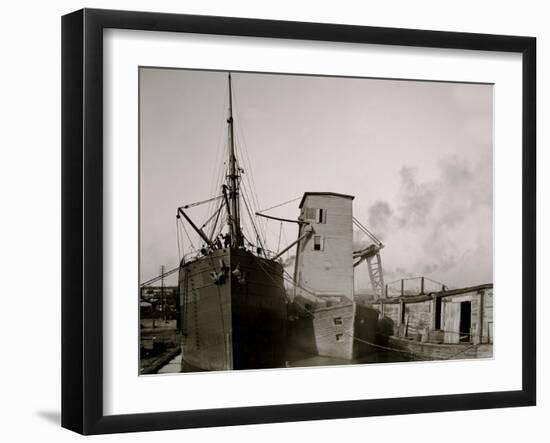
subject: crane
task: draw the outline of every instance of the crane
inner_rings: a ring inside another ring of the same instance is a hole
[[[381,298],[384,296],[384,282],[382,265],[380,251],[384,246],[380,240],[373,234],[358,220],[353,216],[353,224],[369,237],[369,238],[373,243],[366,247],[357,251],[353,251],[353,257],[354,261],[353,266],[355,268],[365,260],[367,263],[372,289],[376,297]]]

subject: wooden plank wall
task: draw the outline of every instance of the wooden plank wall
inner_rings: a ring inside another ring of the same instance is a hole
[[[317,295],[336,295],[345,297],[351,301],[353,297],[354,286],[353,263],[352,201],[351,199],[343,197],[322,195],[311,195],[306,197],[300,217],[305,217],[306,208],[324,209],[326,213],[326,223],[318,223],[314,220],[308,219],[316,235],[322,236],[322,250],[313,250],[313,236],[300,242],[297,252],[295,273],[298,284],[297,293],[302,294],[301,286],[308,288]]]
[[[315,332],[316,345],[319,355],[340,358],[349,359],[353,358],[354,314],[355,310],[353,304],[349,304],[342,306],[322,309],[315,312],[314,328]],[[335,317],[342,319],[342,325],[336,325],[334,321]],[[342,334],[339,341],[337,338],[338,334]]]
[[[424,328],[432,329],[432,315],[431,310],[432,300],[415,303],[405,303],[405,321],[408,325],[406,335],[412,337],[416,337]]]
[[[460,314],[460,303],[464,301],[471,301],[471,327],[470,332],[473,340],[479,343],[492,343],[493,337],[492,329],[493,317],[493,288],[453,295],[443,296],[441,328],[447,331],[444,341],[448,343],[456,343],[458,338]],[[374,303],[370,305],[380,313],[380,319],[384,318],[385,330],[388,331],[388,324],[393,326],[393,336],[406,336],[411,338],[420,339],[419,335],[426,327],[430,332],[434,332],[435,320],[435,304],[432,299],[419,301],[401,303],[396,300],[391,303]],[[403,324],[401,313],[402,305],[405,312]]]

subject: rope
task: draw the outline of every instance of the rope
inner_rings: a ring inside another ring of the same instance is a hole
[[[282,203],[268,208],[257,211],[258,212],[265,212],[269,210],[277,208],[290,203],[301,199],[303,197],[298,197],[293,199]]]
[[[180,262],[182,257],[181,256],[180,236],[179,226],[178,225],[178,220],[176,217],[176,230],[177,238],[178,256],[178,262]]]
[[[218,216],[218,214],[221,209],[221,205],[220,208],[216,211],[204,222],[200,228],[201,229],[205,228],[206,227],[208,223],[212,221],[217,214]]]
[[[179,209],[188,209],[197,206],[207,203],[212,202],[219,199],[223,198],[223,195],[219,195],[219,196],[214,197],[201,201],[188,204],[180,207]]]
[[[466,348],[461,350],[457,353],[450,356],[451,357],[443,358],[433,357],[425,354],[396,348],[379,345],[356,337],[344,331],[342,332],[345,334],[352,338],[352,339],[374,347],[390,351],[413,355],[415,357],[419,356],[420,357],[427,360],[449,360],[453,359],[459,355],[479,345],[474,344]]]
[[[280,287],[278,283],[275,279],[263,265],[261,262],[261,260],[258,260],[257,262],[269,278],[274,282],[275,286],[282,290],[284,295],[287,300],[289,300],[287,294],[286,295],[286,290],[284,286],[284,284]]]
[[[236,141],[238,140],[236,147],[249,174],[244,174],[243,186],[245,180],[250,190],[251,198],[249,198],[251,206],[255,210],[259,208],[259,201],[256,188],[256,184],[254,176],[254,169],[252,168],[245,137],[240,124],[240,118],[236,118]],[[267,240],[265,233],[265,227],[259,221],[259,229],[263,236],[263,243],[266,244]],[[238,116],[240,112],[238,101],[234,97],[233,101],[234,109],[234,114]],[[249,175],[251,179],[247,179]],[[256,232],[258,230],[255,226]]]
[[[224,94],[219,120],[214,120],[222,122],[219,132],[218,141],[217,140],[215,159],[213,165],[216,165],[210,183],[210,190],[209,194],[212,195],[214,191],[220,188],[223,177],[225,175],[223,170],[224,162],[220,161],[223,154],[224,148],[223,150],[226,130],[226,114],[228,106],[228,97]],[[207,213],[212,212],[212,204],[210,203],[207,209]]]
[[[283,224],[281,221],[280,226],[279,235],[277,247],[277,254],[279,253],[280,249],[281,238],[283,226]]]
[[[141,284],[140,283],[140,288],[144,287],[149,286],[157,281],[174,273],[179,270],[179,266],[177,267],[172,269],[166,272],[165,273],[155,277]]]
[[[353,217],[352,220],[355,225],[372,240],[379,246],[382,247],[382,242],[372,233],[360,222],[357,218]]]
[[[251,178],[251,191],[255,200],[254,204],[256,205],[256,208],[259,207],[259,201],[257,197],[256,190],[256,185],[254,177],[253,171],[248,153],[248,150],[246,140],[244,136],[244,132],[240,124],[240,119],[237,119],[237,136],[239,139],[242,138],[242,146],[244,153],[243,157],[246,164],[247,162],[247,169]],[[234,97],[233,101],[235,113],[237,116],[240,112],[240,110],[238,102]]]
[[[256,235],[257,240],[260,246],[264,252],[264,256],[266,256],[265,253],[264,247],[256,226],[248,204],[246,196],[246,192],[243,192],[242,196],[248,214],[254,231]]]
[[[242,187],[244,193],[246,194],[254,213],[259,207],[259,203],[256,190],[251,166],[248,162],[247,169],[251,174],[243,174]],[[258,220],[258,229],[262,235],[263,239],[262,240],[264,244],[267,244],[267,240],[265,230],[265,226],[262,226],[261,220]],[[237,152],[241,153],[240,147],[238,143],[237,148]],[[245,156],[241,155],[245,160],[247,160]],[[249,192],[252,199],[248,196]],[[251,179],[247,178],[250,175]],[[249,190],[248,192],[247,187]]]
[[[288,240],[287,239],[286,233],[286,229],[283,228],[282,233],[283,239],[285,244],[289,244]],[[290,254],[290,250],[286,252],[284,256],[286,257],[286,260],[288,260]]]
[[[216,217],[212,226],[210,235],[210,239],[213,241],[215,237],[214,236],[214,235],[218,222],[219,219],[224,207],[225,202],[222,202],[219,208],[216,213]]]
[[[301,289],[311,295],[317,297],[315,298],[319,298],[319,296],[314,292],[313,292],[307,288],[304,287],[298,284],[292,276],[283,268],[283,271],[288,277],[294,286],[300,289]]]
[[[359,342],[372,346],[376,348],[397,352],[403,353],[410,354],[414,356],[418,355],[422,355],[423,354],[415,353],[411,351],[410,351],[394,348],[376,344],[365,340],[364,339],[360,339],[344,331],[343,332],[344,334]],[[429,359],[432,359],[432,357],[426,355],[425,357]]]
[[[182,227],[190,244],[192,250],[196,253],[198,253],[198,251],[196,247],[194,245],[192,241],[190,236],[185,227],[185,225],[181,220],[180,222]]]

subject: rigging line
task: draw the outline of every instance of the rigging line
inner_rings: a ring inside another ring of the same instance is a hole
[[[471,345],[448,357],[445,358],[429,357],[435,360],[450,360],[463,353],[468,351],[470,349],[479,346],[479,344],[471,344]],[[442,330],[442,332],[452,334],[462,334],[459,332]],[[378,334],[381,335],[387,338],[389,338],[393,336],[391,335],[381,333]],[[490,338],[487,336],[481,336],[482,340],[484,338]],[[422,355],[424,354],[415,353],[418,355]],[[391,350],[395,350],[395,348],[390,348]],[[414,353],[413,351],[409,351],[409,352]],[[463,335],[467,337],[467,334]],[[461,343],[456,343],[459,344]],[[482,344],[484,343],[479,343]]]
[[[244,240],[250,244],[248,245],[254,245],[250,242],[249,238],[253,237],[253,235],[251,235],[251,232],[249,227],[248,224],[243,221],[242,234]]]
[[[303,225],[308,225],[311,223],[303,221],[299,220],[288,219],[277,217],[272,216],[260,213],[257,212],[256,215],[257,215],[264,218],[270,219],[287,222],[300,224]]]
[[[257,211],[258,212],[262,213],[272,209],[278,208],[279,207],[290,203],[301,199],[303,197],[299,197],[292,199],[282,203],[276,205],[268,208]]]
[[[244,159],[250,172],[252,184],[252,189],[255,193],[256,187],[256,182],[255,184],[254,174],[253,170],[251,166],[251,162],[249,157],[247,145],[245,137],[244,132],[240,123],[240,117],[237,120],[237,126],[238,132],[242,138],[242,142],[244,153]],[[234,98],[234,107],[236,114],[240,114],[239,102]],[[256,206],[259,207],[259,201],[256,197]]]
[[[224,117],[227,111],[227,98],[226,94],[222,94],[223,98],[219,121],[223,123],[220,125],[219,135],[217,141],[214,165],[214,174],[211,178],[210,189],[210,196],[220,187],[217,184],[219,180],[220,175],[222,171],[223,163],[224,162],[220,161],[223,156],[224,137],[226,130],[226,122]],[[208,214],[212,209],[212,205],[209,205],[208,210]]]
[[[259,201],[255,182],[253,169],[249,158],[245,140],[243,134],[242,143],[237,143],[237,148],[240,152],[240,156],[243,160],[248,173],[244,174],[243,185],[243,189],[248,188],[250,196],[247,197],[252,208],[251,212],[255,212],[259,207]],[[256,230],[258,230],[263,238],[263,243],[267,245],[267,238],[265,224],[261,220],[257,220]],[[237,138],[240,142],[240,133]]]
[[[187,230],[185,227],[185,225],[182,220],[181,222],[180,220],[181,226],[182,226],[185,233],[190,244],[191,248],[192,249],[196,252],[198,252],[197,248],[195,247]]]
[[[309,294],[316,297],[316,298],[320,298],[319,297],[315,292],[311,292],[314,290],[311,290],[303,286],[299,285],[293,277],[283,268],[283,272],[285,273],[292,284],[296,287],[303,290]]]
[[[271,237],[275,238],[277,235],[276,231],[275,231],[272,229],[270,224],[266,224],[266,228],[268,232],[266,233],[270,234]]]
[[[273,233],[269,227],[267,226],[266,225],[267,229],[263,235],[263,244],[266,250],[268,250],[269,249],[268,234],[274,234]],[[270,237],[271,239],[272,235]],[[274,252],[273,250],[272,252]],[[267,232],[268,231],[270,232]]]
[[[180,240],[180,232],[178,224],[178,220],[176,217],[176,231],[177,239],[178,257],[178,262],[181,262],[182,257],[181,253]]]
[[[262,249],[264,256],[268,257],[267,256],[265,251],[260,237],[256,228],[256,226],[252,217],[252,216],[246,197],[245,199],[245,194],[244,192],[242,196],[249,216],[249,217],[258,241],[259,245]]]
[[[219,195],[215,197],[214,197],[204,200],[197,202],[191,203],[180,207],[177,209],[187,209],[201,205],[207,203],[223,198],[223,195]]]
[[[283,239],[286,245],[287,244],[289,243],[288,240],[286,233],[286,229],[283,229]],[[291,250],[287,251],[285,255],[286,255],[287,261],[290,255],[290,251]]]
[[[201,229],[205,228],[209,222],[211,222],[221,209],[221,205],[220,208],[209,217],[203,224],[200,228]],[[223,202],[222,203],[223,205]]]
[[[252,211],[250,210],[250,206],[248,206],[248,204],[247,200],[250,201],[250,205],[254,204],[253,203],[249,197],[249,193],[246,187],[242,187],[241,189],[243,190],[242,195],[244,199],[245,197],[245,205],[247,205],[247,210],[252,224],[253,224],[256,235],[260,242],[261,244],[261,237],[258,232],[258,227],[255,223],[254,219],[252,216]],[[266,239],[264,234],[264,237],[263,242],[266,243]],[[260,228],[260,233],[262,233],[261,230]]]
[[[479,337],[482,339],[488,339],[489,337],[488,335],[484,335],[470,334],[465,332],[455,331],[441,329],[437,331],[439,331],[446,334],[450,334],[459,335],[461,339],[470,336],[474,336]],[[386,337],[390,337],[393,335],[384,334],[380,332],[377,334],[382,335]],[[409,325],[409,329],[416,330],[422,328],[412,328]]]
[[[256,245],[249,240],[249,236],[243,232],[243,238],[248,245],[248,246],[255,247]]]
[[[219,228],[220,233],[223,231],[224,227],[228,226],[227,225],[227,221],[229,217],[229,214],[226,206],[224,201],[224,203],[223,208],[220,216],[222,220],[225,220],[225,222],[221,222]]]
[[[143,287],[149,286],[153,283],[162,279],[174,273],[179,270],[179,266],[178,266],[174,268],[168,271],[167,271],[160,275],[150,279],[140,284],[141,289]]]
[[[382,245],[382,242],[372,233],[360,222],[357,218],[353,217],[352,220],[355,225],[362,231],[366,234],[374,241],[380,245]]]
[[[217,238],[221,235],[225,226],[224,222],[217,224],[213,226],[211,233],[210,240],[214,243]],[[218,220],[221,219],[223,220],[225,216],[225,206],[220,213],[220,218],[219,216]]]
[[[250,179],[245,175],[246,185],[248,185],[242,188],[247,192],[247,195],[251,193],[252,198],[248,197],[251,207],[251,212],[255,212],[258,207],[258,206],[254,199],[255,195],[254,197],[252,186],[250,183]],[[257,225],[259,230],[262,235],[264,243],[266,243],[267,239],[265,231],[265,226],[263,226],[260,220],[257,220]],[[252,189],[249,193],[248,189]]]
[[[281,222],[280,225],[279,235],[277,249],[277,254],[278,254],[280,250],[281,236],[282,236],[283,222]]]
[[[303,291],[307,292],[305,288],[300,288],[293,280],[287,277],[283,277],[283,278],[286,282],[290,284],[291,288],[291,289],[296,288],[302,289]],[[311,295],[316,297],[318,297],[313,294],[308,292]]]
[[[247,202],[248,195],[245,187],[241,185],[240,189],[239,198],[239,206],[243,214],[241,218],[242,228],[244,232],[246,229],[247,235],[251,238],[258,237],[257,232],[255,235],[256,229],[254,225],[253,220],[248,217],[250,217],[249,212],[249,208]],[[252,232],[251,224],[254,229]]]
[[[226,162],[222,161],[223,155],[217,155],[216,160],[217,168],[213,177],[213,186],[210,191],[210,195],[218,192],[221,187],[223,181],[226,174],[225,167],[225,163]],[[208,207],[208,214],[212,211],[213,204],[211,203]],[[220,150],[223,151],[223,149]]]
[[[419,353],[414,352],[385,346],[376,344],[356,337],[349,333],[345,331],[343,331],[344,334],[352,338],[352,339],[371,346],[382,349],[411,355],[415,357],[418,356],[426,359],[427,360],[447,360],[444,358],[437,358]]]
[[[217,212],[216,213],[216,219],[215,219],[211,229],[210,237],[211,241],[213,241],[215,237],[214,236],[220,215],[222,213],[225,203],[223,200]]]
[[[250,220],[258,241],[261,246],[261,238],[258,232],[258,226],[254,222],[254,220],[251,216],[250,212],[250,208],[248,202],[250,199],[250,205],[254,205],[254,199],[255,195],[253,193],[254,191],[246,174],[240,174],[240,182],[241,196],[247,208],[249,214]],[[242,150],[240,147],[240,143],[236,143],[235,147],[239,156],[243,159]],[[237,164],[239,170],[242,171],[241,164],[239,160]],[[245,227],[248,231],[249,229],[248,223],[244,223]],[[252,191],[252,200],[248,194]]]
[[[478,336],[483,339],[489,339],[491,335],[483,335],[471,334],[464,332],[447,330],[445,329],[441,329],[437,330],[439,331],[446,334],[451,334],[460,335],[461,337],[474,336]],[[393,336],[393,334],[385,334],[381,332],[379,332],[376,334],[384,336],[388,338]],[[413,330],[420,329],[422,328],[415,328],[410,326],[412,325],[409,325],[409,329]],[[375,310],[380,313],[380,310],[376,308],[370,308]],[[385,318],[391,318],[386,315]],[[486,343],[479,343],[482,344],[488,344]]]
[[[220,182],[221,180],[220,175],[223,173],[219,170],[219,166],[217,172],[216,170],[216,174],[213,178],[213,182],[210,190],[209,193],[211,195],[218,193],[220,188],[221,188],[221,184]],[[210,215],[213,211],[214,207],[214,202],[209,202],[207,206],[206,213]]]
[[[211,239],[214,239],[218,237],[222,232],[225,226],[225,222],[221,222],[220,224],[219,222],[219,228],[217,225],[213,226],[212,234],[211,235]],[[226,217],[226,212],[225,203],[224,201],[218,220],[224,220]]]
[[[284,294],[286,299],[290,301],[290,300],[287,293],[283,283],[282,287],[281,285],[280,287],[278,283],[275,279],[264,266],[261,262],[261,260],[258,260],[257,262],[262,269],[271,280],[272,280],[276,287],[277,287],[282,290]]]
[[[246,192],[246,188],[249,188],[250,198],[249,196],[250,204],[254,212],[258,207],[258,201],[257,192],[255,188],[255,184],[253,181],[253,177],[252,168],[250,162],[246,163],[247,157],[241,153],[245,152],[241,147],[241,143],[237,143],[236,147],[239,153],[240,157],[244,159],[245,167],[248,172],[243,174],[244,178],[242,180],[242,187]],[[262,226],[260,222],[258,222],[258,226],[264,238],[263,241],[266,242],[265,231]],[[241,141],[240,140],[237,136],[237,140]]]
[[[216,180],[215,187],[212,192],[219,192],[219,191],[222,187],[222,185],[225,181],[227,174],[227,165],[225,161],[221,161],[220,157],[218,168]]]

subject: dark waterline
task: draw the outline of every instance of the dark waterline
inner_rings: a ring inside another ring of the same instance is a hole
[[[371,353],[358,359],[348,360],[330,357],[309,354],[298,351],[289,352],[287,356],[288,358],[286,366],[281,366],[280,368],[316,367],[331,366],[336,366],[349,365],[406,362],[415,360],[407,354],[391,351],[379,350]],[[158,374],[196,372],[203,372],[203,370],[184,365],[183,370],[181,367],[181,354],[180,354],[159,370]],[[272,369],[279,369],[275,367]]]

